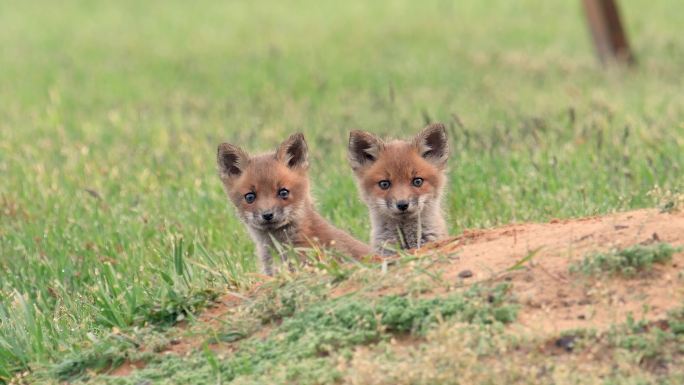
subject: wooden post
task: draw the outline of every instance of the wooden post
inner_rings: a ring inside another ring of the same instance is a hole
[[[634,64],[635,60],[629,46],[627,38],[622,26],[616,0],[582,0],[588,23],[593,39],[598,56],[602,63],[617,62],[627,64]]]

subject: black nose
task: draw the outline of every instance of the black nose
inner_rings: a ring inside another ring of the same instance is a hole
[[[399,210],[402,211],[406,211],[409,207],[409,202],[407,201],[398,201],[396,205]]]
[[[273,219],[274,218],[274,214],[272,213],[264,213],[263,212],[262,217],[264,220],[269,221]]]

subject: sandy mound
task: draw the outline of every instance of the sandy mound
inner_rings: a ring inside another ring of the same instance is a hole
[[[446,262],[434,263],[431,268],[444,281],[466,286],[485,281],[511,282],[513,295],[521,306],[517,321],[509,326],[526,334],[554,335],[561,331],[576,328],[604,329],[613,324],[622,324],[630,313],[637,319],[659,320],[665,318],[666,312],[684,304],[684,252],[676,253],[670,263],[653,265],[653,269],[631,278],[616,276],[587,277],[579,273],[569,273],[569,267],[589,253],[627,247],[637,244],[658,241],[680,246],[684,245],[684,213],[664,214],[654,210],[639,210],[598,217],[554,221],[550,223],[514,224],[492,229],[467,231],[463,234],[428,246],[414,252],[427,258],[436,254],[449,256]],[[214,305],[198,316],[198,323],[210,329],[219,329],[223,321],[248,298],[253,297],[260,284],[248,292],[227,294]],[[185,337],[185,324],[181,324],[177,339],[168,347],[167,352],[182,355],[199,347],[203,339]],[[346,281],[334,288],[330,294],[337,297],[362,289],[357,282]],[[402,287],[388,287],[373,292],[375,296],[403,292]],[[512,266],[534,253],[517,270],[509,271]],[[444,289],[435,288],[426,296],[439,295]],[[259,334],[267,334],[271,328],[264,328]]]
[[[449,258],[432,258],[428,268],[444,282],[448,282],[447,290],[480,282],[510,282],[513,296],[521,306],[517,321],[509,325],[509,330],[543,338],[557,336],[560,331],[579,328],[605,329],[614,324],[623,324],[630,312],[635,319],[663,320],[669,310],[680,307],[684,302],[684,252],[676,253],[668,264],[655,264],[651,270],[642,272],[631,278],[605,275],[594,277],[569,272],[570,265],[581,260],[589,253],[619,249],[642,243],[667,242],[674,246],[684,246],[684,213],[666,214],[653,210],[640,210],[598,217],[555,221],[543,224],[515,224],[487,230],[470,230],[459,236],[430,245],[414,253],[425,258],[435,255]],[[226,294],[214,305],[198,316],[195,331],[183,322],[170,336],[174,337],[162,353],[184,355],[201,347],[209,330],[219,330],[222,326],[247,299],[256,296],[261,285],[256,285],[247,292]],[[337,297],[365,288],[360,281],[347,280],[333,287],[330,296]],[[397,286],[388,285],[379,290],[373,290],[373,296],[404,292],[402,267],[389,267],[399,279]],[[139,362],[128,362],[110,374],[115,375],[126,375],[145,364]],[[220,343],[209,346],[213,350],[223,353],[233,351],[234,343]],[[426,291],[425,296],[442,295],[445,289],[442,285]],[[269,334],[273,327],[265,326],[255,334],[261,338]],[[511,270],[517,264],[519,269]]]
[[[676,253],[671,262],[665,265],[655,265],[653,269],[633,278],[609,277],[590,278],[578,273],[569,274],[570,264],[581,260],[587,253],[631,246],[640,243],[656,241],[667,242],[675,246],[684,245],[684,213],[668,214],[655,210],[639,210],[611,215],[570,220],[557,220],[544,224],[516,224],[488,230],[467,231],[461,236],[440,242],[432,248],[434,252],[456,255],[455,261],[442,269],[444,279],[468,283],[489,279],[511,281],[513,292],[522,305],[518,321],[511,327],[521,327],[529,332],[551,333],[574,328],[600,328],[624,321],[630,311],[636,319],[662,319],[668,310],[681,306],[684,300],[684,252]],[[520,270],[503,273],[517,262],[536,251],[534,255]],[[473,274],[468,278],[458,277],[466,269]]]

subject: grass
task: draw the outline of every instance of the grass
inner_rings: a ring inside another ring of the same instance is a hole
[[[117,333],[95,343],[81,354],[61,360],[46,381],[55,379],[68,382],[134,384],[155,380],[159,383],[208,383],[221,380],[238,383],[261,383],[284,382],[306,384],[337,383],[344,373],[337,368],[341,357],[351,357],[355,348],[387,342],[397,338],[421,340],[438,325],[455,322],[487,328],[496,327],[513,322],[517,315],[517,307],[508,293],[509,285],[475,286],[436,297],[424,298],[410,290],[389,295],[378,295],[379,287],[359,284],[378,275],[376,269],[346,267],[350,277],[346,283],[360,288],[344,295],[332,296],[329,288],[337,286],[335,277],[323,272],[291,279],[283,276],[261,287],[253,299],[243,302],[240,308],[232,308],[232,314],[212,330],[201,323],[195,325],[201,329],[193,331],[201,347],[178,355],[155,354],[148,348],[150,339],[159,336],[150,327],[130,335]],[[145,362],[144,368],[129,377],[108,376],[107,372],[125,361]],[[416,278],[423,274],[419,269],[409,269],[401,274],[405,279]],[[163,351],[167,348],[162,345],[157,351]]]
[[[212,328],[203,323],[194,324],[198,348],[178,354],[163,354],[170,342],[169,330],[158,333],[149,329],[127,334],[115,334],[94,344],[80,355],[63,360],[49,377],[31,377],[35,381],[126,385],[150,382],[162,384],[207,383],[260,384],[265,383],[331,384],[427,384],[494,383],[503,379],[512,384],[528,384],[533,377],[538,383],[577,384],[649,383],[676,384],[683,378],[684,304],[659,321],[637,320],[631,315],[623,322],[603,331],[578,329],[542,336],[520,334],[504,326],[515,321],[518,306],[509,292],[510,284],[479,285],[426,298],[404,286],[398,294],[382,295],[383,288],[397,278],[414,279],[423,275],[422,268],[433,262],[427,259],[389,272],[378,278],[377,268],[348,267],[349,279],[343,283],[359,289],[342,295],[331,295],[339,286],[334,277],[322,272],[294,278],[282,277],[261,287],[252,299],[230,309],[231,315]],[[108,375],[109,368],[122,361],[142,363],[142,368],[125,377]],[[381,281],[379,285],[361,285],[367,279]],[[152,347],[141,352],[141,346]]]
[[[502,328],[483,328],[460,324],[446,324],[432,330],[422,345],[385,345],[361,352],[353,357],[345,368],[349,384],[454,384],[473,383],[484,384],[504,382],[510,384],[550,383],[561,384],[679,384],[684,377],[681,367],[684,356],[683,346],[684,333],[674,326],[682,324],[682,312],[678,309],[659,325],[629,319],[607,331],[577,330],[545,340],[518,336]],[[573,344],[558,343],[572,338]]]
[[[644,245],[639,244],[622,249],[617,249],[604,253],[595,253],[585,256],[582,261],[570,266],[570,272],[580,272],[586,275],[594,275],[613,274],[631,277],[640,272],[652,269],[653,265],[658,263],[662,264],[670,261],[674,253],[681,251],[681,248],[675,247],[667,243],[657,242],[652,244]]]
[[[217,144],[227,140],[253,151],[270,149],[292,131],[303,130],[310,143],[313,187],[320,211],[334,223],[365,240],[369,231],[366,210],[359,200],[344,156],[348,130],[358,127],[393,136],[409,136],[429,121],[442,121],[448,125],[452,151],[446,208],[452,232],[508,222],[588,215],[653,205],[648,193],[655,185],[676,195],[683,187],[684,104],[682,70],[684,59],[676,1],[624,3],[625,19],[640,65],[632,71],[597,67],[577,2],[558,1],[384,2],[193,2],[142,3],[130,1],[100,4],[73,0],[59,3],[44,1],[0,5],[0,223],[0,383],[19,373],[47,368],[66,356],[78,356],[115,328],[162,327],[191,315],[217,292],[242,289],[254,282],[254,248],[223,196],[213,163]]]

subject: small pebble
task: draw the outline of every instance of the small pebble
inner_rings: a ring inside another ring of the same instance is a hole
[[[575,345],[576,336],[570,335],[566,336],[564,336],[557,339],[555,343],[556,346],[563,349],[567,352],[571,352],[574,349]]]
[[[469,278],[473,276],[473,272],[470,270],[464,270],[460,272],[459,271],[458,276],[460,278]]]

